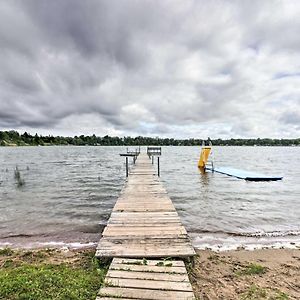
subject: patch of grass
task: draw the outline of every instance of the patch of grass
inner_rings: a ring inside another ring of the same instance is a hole
[[[14,261],[12,259],[8,259],[6,260],[2,263],[1,267],[6,268],[13,267],[14,265]]]
[[[156,266],[172,267],[173,265],[172,261],[170,259],[172,258],[167,257],[169,258],[165,258],[163,261],[159,261],[157,264],[156,262]]]
[[[165,266],[168,267],[172,267],[173,265],[173,263],[171,262],[167,263],[165,263]]]
[[[213,261],[215,261],[219,259],[219,256],[215,254],[213,254],[209,256],[208,259],[208,260]]]
[[[279,291],[275,297],[274,300],[288,300],[289,298],[289,297],[286,293]]]
[[[156,266],[157,266],[172,267],[173,265],[171,262],[167,263],[166,263],[162,261],[157,263],[156,262]]]
[[[18,168],[18,167],[17,165],[14,171],[14,176],[18,187],[23,187],[21,186],[25,185],[25,181],[24,180],[21,176],[21,174]]]
[[[236,274],[237,275],[259,275],[264,274],[267,270],[267,268],[258,264],[250,263],[252,264],[250,264],[241,270],[237,271]]]
[[[288,300],[289,298],[289,296],[285,293],[275,289],[275,290],[270,289],[268,290],[264,288],[259,287],[255,285],[253,285],[249,287],[247,291],[243,293],[240,299],[243,300],[255,300],[259,299],[278,300]]]
[[[101,268],[97,259],[94,258],[93,254],[87,255],[80,253],[76,254],[77,260],[73,262],[51,263],[51,257],[41,260],[46,254],[51,255],[51,252],[43,251],[29,251],[24,253],[16,254],[12,258],[10,256],[3,260],[2,257],[2,268],[0,268],[0,299],[13,300],[19,299],[26,300],[33,300],[37,299],[42,300],[50,299],[57,300],[76,300],[82,300],[95,299],[99,289],[103,284],[107,268]]]
[[[13,254],[13,250],[9,248],[2,248],[4,249],[0,249],[0,256],[12,256]]]
[[[255,285],[253,285],[242,295],[241,300],[253,300],[262,299],[266,299],[267,295],[267,293],[266,289],[261,288]]]
[[[122,261],[123,264],[134,265],[142,265],[143,263],[143,261],[135,260],[137,261],[125,262],[127,261]]]

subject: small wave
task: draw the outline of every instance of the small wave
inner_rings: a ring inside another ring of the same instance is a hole
[[[201,250],[211,250],[217,252],[229,251],[234,250],[248,250],[250,251],[264,249],[300,249],[300,243],[288,242],[278,242],[276,243],[269,244],[249,243],[251,244],[240,243],[232,244],[234,243],[228,244],[221,244],[223,245],[215,244],[209,244],[209,243],[198,245],[194,245],[195,248]]]
[[[35,245],[33,244],[32,246],[36,246],[44,248],[45,247],[63,248],[67,247],[68,248],[74,249],[87,248],[93,247],[97,245],[97,243],[95,242],[82,243],[78,242],[69,242],[71,243],[61,242],[50,241],[48,242],[36,243]]]
[[[242,233],[239,235],[243,236],[248,237],[281,237],[292,236],[296,236],[300,235],[300,230],[290,230],[288,231],[280,231],[262,232],[246,233]]]
[[[195,229],[197,230],[191,230],[192,233],[202,234],[219,235],[224,235],[238,237],[282,237],[295,236],[299,236],[300,234],[300,230],[277,231],[273,231],[267,232],[267,231],[247,232],[231,232],[219,230],[199,230]]]
[[[255,236],[231,236],[227,235],[217,236],[213,234],[211,235],[205,234],[207,235],[191,235],[193,242],[194,247],[200,249],[210,249],[214,251],[224,251],[242,249],[250,250],[271,248],[276,249],[283,248],[296,249],[300,249],[300,241],[299,236],[282,236],[278,237],[262,236],[259,237]]]
[[[15,234],[13,235],[1,236],[1,239],[19,238],[28,238],[38,236],[40,236],[40,234]]]

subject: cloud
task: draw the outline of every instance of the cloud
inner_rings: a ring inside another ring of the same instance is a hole
[[[298,125],[299,128],[300,124],[300,111],[296,112],[295,111],[291,111],[283,114],[280,119],[281,119],[282,122],[287,124]]]
[[[291,117],[291,113],[298,114],[300,94],[299,86],[300,46],[298,36],[300,29],[300,4],[296,1],[181,1],[87,1],[73,0],[53,1],[16,0],[0,2],[0,129],[16,129],[42,133],[65,134],[93,134],[144,135],[180,137],[299,137],[298,118]]]

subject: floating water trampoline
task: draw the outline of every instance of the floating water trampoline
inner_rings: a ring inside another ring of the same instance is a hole
[[[249,181],[273,181],[282,180],[283,177],[281,176],[268,175],[255,172],[248,171],[237,169],[230,167],[215,167],[214,164],[213,160],[209,160],[209,157],[211,153],[212,149],[212,145],[210,141],[210,140],[207,141],[208,145],[203,144],[201,151],[198,166],[202,171],[207,171],[214,172],[230,176],[235,177],[239,179],[243,179]]]

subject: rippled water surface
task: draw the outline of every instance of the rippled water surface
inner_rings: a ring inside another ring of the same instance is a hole
[[[227,249],[242,245],[249,247],[259,246],[300,246],[300,147],[214,147],[214,158],[216,166],[227,166],[274,175],[282,175],[285,179],[275,182],[250,182],[215,173],[200,174],[197,165],[200,147],[163,147],[163,154],[161,158],[161,177],[196,247],[203,248],[207,247]],[[117,154],[126,151],[125,147],[66,147],[32,147],[0,148],[0,246],[7,245],[25,247],[47,245],[74,245],[94,243],[100,238],[100,233],[108,218],[125,180],[125,172],[124,159]],[[17,165],[26,184],[18,188],[14,176],[14,169]]]

